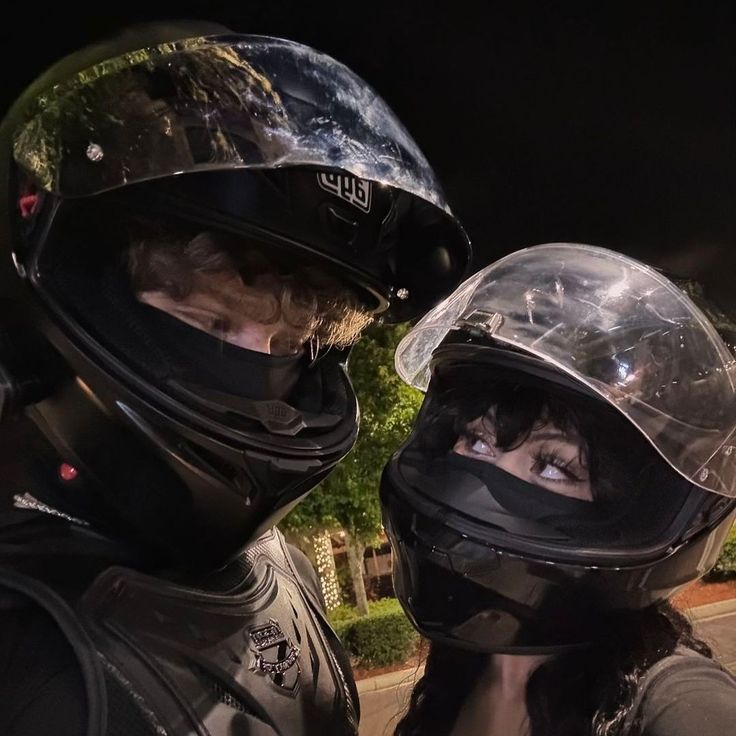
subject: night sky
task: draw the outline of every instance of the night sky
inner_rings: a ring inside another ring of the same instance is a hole
[[[217,21],[243,32],[283,36],[312,45],[340,59],[371,83],[404,121],[439,174],[452,205],[474,239],[476,268],[517,247],[560,240],[594,243],[630,252],[655,263],[716,282],[719,298],[736,291],[729,286],[736,271],[736,3],[637,4],[588,3],[578,6],[568,3],[449,3],[443,10],[430,10],[430,3],[396,2],[390,3],[351,3],[265,2],[200,4],[199,11],[99,18],[90,13],[62,22],[46,16],[36,29],[21,64],[9,44],[5,44],[5,105],[48,64],[83,44],[130,22],[185,15]],[[236,14],[235,5],[248,6]]]

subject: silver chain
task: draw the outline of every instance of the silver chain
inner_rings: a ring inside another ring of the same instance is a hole
[[[27,492],[23,494],[17,494],[13,496],[13,505],[17,508],[36,511],[58,517],[85,526],[89,526],[88,522],[55,509],[40,501]]]

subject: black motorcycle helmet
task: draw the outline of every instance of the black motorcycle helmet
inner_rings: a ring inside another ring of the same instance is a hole
[[[665,599],[712,567],[736,514],[736,363],[732,352],[705,313],[671,281],[645,265],[614,252],[586,245],[542,245],[511,254],[475,275],[418,323],[397,348],[397,368],[405,381],[428,392],[411,436],[386,466],[381,489],[385,527],[395,552],[394,580],[396,593],[421,634],[463,648],[484,652],[543,653],[578,646],[605,635],[600,626],[613,611],[642,608]],[[544,470],[547,483],[520,477],[487,457],[494,445],[506,452],[529,447],[529,477]],[[590,497],[550,490],[565,474],[590,486]],[[556,432],[579,450],[559,462],[553,452]],[[473,434],[481,419],[492,435],[486,442]],[[570,468],[574,459],[584,472]]]
[[[63,59],[38,79],[14,105],[2,126],[4,205],[0,290],[3,302],[0,350],[0,419],[28,418],[46,440],[67,497],[99,500],[99,516],[116,534],[138,540],[163,560],[196,565],[219,565],[280,519],[346,455],[357,437],[358,407],[345,370],[346,350],[315,345],[311,355],[275,357],[232,348],[136,301],[124,260],[132,228],[142,222],[169,223],[173,230],[227,239],[233,250],[254,248],[285,271],[317,269],[352,292],[362,309],[389,321],[411,319],[451,290],[464,274],[469,256],[468,240],[447,206],[431,168],[395,116],[368,85],[331,57],[287,40],[236,34],[207,22],[139,26]]]

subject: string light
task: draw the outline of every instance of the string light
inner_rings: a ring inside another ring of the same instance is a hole
[[[335,565],[330,536],[328,532],[322,532],[312,537],[312,542],[315,554],[316,568],[327,610],[332,610],[338,607],[341,602],[340,590]]]

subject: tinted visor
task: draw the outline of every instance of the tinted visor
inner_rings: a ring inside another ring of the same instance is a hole
[[[257,36],[228,35],[193,38],[146,48],[101,62],[44,91],[28,104],[14,136],[14,159],[47,191],[66,197],[87,196],[138,182],[187,172],[236,168],[274,168],[309,165],[340,170],[411,193],[449,213],[444,197],[427,160],[390,109],[369,85],[341,63],[306,46],[287,40]]]
[[[82,200],[61,208],[38,260],[34,283],[78,344],[97,352],[102,363],[131,372],[157,395],[167,395],[235,432],[263,431],[290,436],[325,433],[340,425],[350,400],[336,360],[319,360],[319,332],[332,320],[339,326],[343,312],[334,305],[344,299],[349,311],[358,304],[350,289],[327,273],[276,257],[258,243],[171,219],[162,224],[134,218],[120,219],[120,209],[107,203]]]

